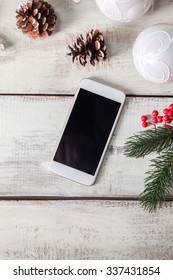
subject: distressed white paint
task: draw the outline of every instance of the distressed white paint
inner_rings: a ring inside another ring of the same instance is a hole
[[[0,259],[115,259],[173,259],[173,246],[172,242],[173,230],[173,219],[172,221],[173,209],[172,204],[166,203],[162,210],[154,214],[145,213],[137,202],[110,202],[78,201],[54,202],[46,201],[29,202],[25,201],[19,202],[12,201],[10,202],[0,201],[0,234],[1,238],[0,247]]]
[[[50,173],[46,167],[47,163],[52,159],[53,155],[60,132],[68,111],[72,102],[72,97],[20,97],[2,97],[1,95],[0,100],[0,195],[29,195],[45,196],[49,195],[56,196],[107,196],[130,195],[138,195],[143,189],[144,172],[148,170],[149,158],[156,156],[152,154],[144,159],[138,159],[126,158],[123,154],[123,146],[128,137],[141,130],[142,130],[140,118],[141,114],[146,114],[151,113],[154,108],[160,111],[165,107],[172,103],[172,98],[128,98],[124,108],[117,128],[95,185],[90,187],[83,186]]]
[[[53,36],[43,41],[33,40],[22,34],[15,25],[15,11],[21,1],[15,0],[0,0],[0,38],[6,46],[6,51],[0,54],[0,93],[21,93],[30,94],[34,93],[59,94],[73,94],[77,88],[78,84],[81,79],[90,77],[99,79],[119,88],[126,91],[127,94],[156,94],[171,94],[172,90],[172,85],[156,85],[146,81],[136,72],[132,59],[132,50],[133,44],[139,33],[145,28],[157,23],[164,22],[172,23],[172,11],[173,5],[172,0],[156,1],[154,12],[150,11],[134,23],[126,24],[118,24],[106,18],[99,10],[94,0],[83,0],[76,4],[70,0],[48,0],[54,6],[58,16],[58,22],[56,30]],[[93,28],[100,28],[104,35],[107,42],[108,50],[108,60],[94,67],[88,65],[85,69],[76,64],[72,65],[70,57],[67,57],[68,49],[67,45],[72,43],[77,34],[84,33]]]
[[[161,109],[171,103],[173,99],[145,98],[132,98],[128,99],[121,118],[97,181],[93,187],[85,187],[49,173],[45,166],[51,158],[66,115],[73,98],[47,97],[15,96],[15,93],[33,94],[37,93],[56,94],[73,94],[82,78],[94,78],[98,81],[103,81],[122,90],[127,94],[166,95],[172,93],[172,85],[165,85],[159,86],[148,82],[139,76],[134,67],[131,54],[133,44],[138,34],[147,27],[156,23],[165,22],[172,23],[172,0],[156,1],[154,13],[150,12],[133,24],[119,25],[105,18],[97,8],[94,0],[81,0],[78,5],[69,0],[50,0],[58,14],[58,26],[53,36],[43,41],[35,41],[23,35],[15,26],[15,11],[20,1],[0,0],[0,41],[6,48],[4,52],[0,52],[0,93],[13,93],[10,97],[0,96],[0,196],[44,196],[44,201],[0,201],[0,259],[172,259],[172,241],[173,231],[172,216],[173,212],[172,203],[167,203],[157,214],[149,214],[143,211],[138,203],[129,202],[59,201],[55,202],[45,201],[50,196],[79,197],[106,197],[138,195],[143,189],[144,172],[148,169],[149,158],[142,160],[127,159],[123,156],[122,148],[127,137],[140,130],[140,115],[149,113],[154,109]],[[68,51],[67,47],[79,33],[84,33],[92,28],[100,28],[106,38],[109,56],[107,61],[98,65],[94,68],[90,66],[83,68],[76,64],[72,65],[70,57],[65,56]]]

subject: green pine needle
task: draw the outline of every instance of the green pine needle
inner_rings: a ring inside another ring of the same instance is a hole
[[[162,206],[164,200],[166,195],[170,194],[173,189],[173,126],[167,126],[165,127],[160,127],[140,132],[136,135],[129,138],[125,145],[124,150],[124,154],[129,157],[137,158],[146,156],[152,152],[156,152],[160,155],[155,159],[151,160],[151,170],[147,172],[147,176],[144,182],[145,184],[145,190],[141,193],[140,198],[141,203],[144,208],[150,212],[154,212],[155,211]]]
[[[158,156],[155,160],[151,160],[152,164],[151,163],[152,170],[146,173],[148,176],[145,180],[145,189],[141,195],[140,199],[143,207],[150,212],[154,212],[155,211],[162,206],[163,202],[165,198],[165,195],[170,194],[170,193],[173,189],[173,150],[169,150],[169,151],[161,153],[159,157]]]
[[[150,129],[145,131],[139,132],[140,133],[129,138],[127,142],[125,144],[124,150],[124,154],[129,157],[134,157],[136,158],[143,157],[155,151],[159,153],[163,151],[163,150],[167,150],[173,147],[173,128],[172,126],[169,126],[165,127],[159,127],[154,129]]]

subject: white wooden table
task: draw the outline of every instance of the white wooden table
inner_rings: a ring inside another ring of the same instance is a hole
[[[76,4],[70,0],[50,0],[58,15],[58,25],[53,36],[43,41],[33,40],[23,35],[15,26],[15,11],[20,1],[2,0],[0,4],[0,40],[6,45],[6,51],[0,53],[0,227],[0,259],[173,259],[173,205],[171,201],[164,204],[163,208],[156,213],[150,214],[144,211],[138,202],[138,198],[144,187],[143,181],[145,172],[148,168],[150,156],[143,160],[128,159],[124,157],[122,149],[127,137],[140,130],[140,115],[150,112],[155,108],[160,109],[172,102],[172,91],[173,85],[160,85],[149,83],[139,76],[134,67],[132,59],[132,47],[135,39],[140,31],[153,24],[164,22],[173,23],[172,13],[173,5],[172,0],[157,0],[155,5],[154,12],[150,11],[143,17],[134,23],[128,24],[117,24],[109,20],[100,13],[93,0],[81,0],[80,4]],[[96,183],[93,187],[86,187],[59,177],[48,172],[46,167],[52,156],[60,131],[76,90],[82,78],[90,78],[107,84],[124,91],[128,97],[118,126]],[[67,56],[68,48],[77,34],[84,33],[93,28],[99,28],[105,35],[108,47],[108,60],[94,67],[89,65],[84,68],[77,64],[71,64],[71,58]]]

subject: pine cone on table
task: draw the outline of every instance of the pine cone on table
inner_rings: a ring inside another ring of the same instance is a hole
[[[54,10],[52,6],[46,2],[42,0],[33,0],[23,4],[21,4],[16,11],[17,15],[16,14],[17,21],[16,25],[17,25],[19,29],[21,29],[23,33],[35,39],[40,38],[44,39],[48,36],[50,36],[55,28],[55,26],[57,18],[55,14]]]
[[[86,65],[88,60],[94,67],[96,61],[99,62],[100,60],[104,60],[107,58],[106,45],[104,38],[102,34],[99,30],[92,30],[86,34],[86,39],[81,35],[77,38],[76,42],[74,42],[72,46],[68,46],[71,51],[68,55],[72,56],[72,60],[74,63],[74,61],[79,59],[80,64],[84,66]]]

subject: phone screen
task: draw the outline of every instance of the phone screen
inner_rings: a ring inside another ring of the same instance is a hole
[[[57,150],[53,160],[60,163],[91,175],[94,175],[96,171],[109,136],[120,107],[121,105],[120,103],[110,99],[101,96],[83,89],[80,89],[66,126],[61,139]]]

